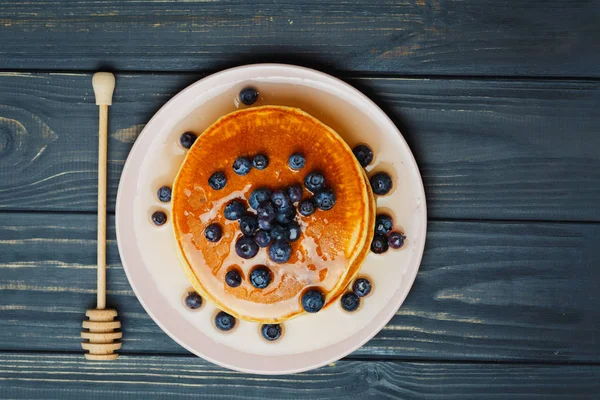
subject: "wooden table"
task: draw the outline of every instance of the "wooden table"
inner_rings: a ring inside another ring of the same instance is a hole
[[[11,1],[0,4],[0,383],[0,398],[122,399],[176,398],[197,395],[212,397],[311,399],[352,398],[594,398],[600,389],[600,2],[567,0],[493,0],[317,1],[86,1]],[[271,378],[232,373],[190,355],[159,329],[139,305],[123,273],[116,246],[114,228],[114,200],[120,172],[136,135],[157,109],[181,89],[209,73],[231,66],[256,62],[285,62],[313,67],[339,76],[367,94],[388,113],[404,134],[420,164],[428,199],[430,222],[424,260],[411,294],[390,324],[369,343],[342,361],[309,373]],[[104,67],[116,71],[118,81],[109,128],[109,300],[118,308],[125,331],[122,358],[109,364],[84,361],[79,334],[84,310],[93,306],[95,287],[95,240],[97,116],[91,85],[91,73]]]

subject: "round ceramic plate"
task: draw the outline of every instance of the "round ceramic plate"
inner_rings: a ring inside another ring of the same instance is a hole
[[[116,210],[116,229],[120,255],[129,281],[142,305],[158,325],[177,342],[190,351],[216,364],[243,372],[277,374],[300,372],[328,364],[356,350],[383,328],[399,308],[410,290],[418,270],[424,247],[426,231],[426,209],[423,185],[419,171],[411,152],[397,128],[383,112],[364,95],[349,85],[328,75],[309,69],[289,65],[259,64],[230,69],[207,77],[186,88],[162,107],[145,127],[132,149],[123,170],[118,192]],[[253,85],[260,93],[260,99],[252,106],[281,105],[301,108],[337,131],[350,146],[365,142],[374,150],[375,159],[366,172],[370,176],[379,171],[389,172],[394,181],[394,189],[388,195],[377,197],[377,210],[393,216],[396,230],[402,230],[407,238],[401,250],[390,250],[383,254],[369,254],[359,274],[372,280],[374,290],[363,299],[359,309],[352,313],[345,312],[337,303],[315,314],[305,314],[284,323],[284,335],[276,342],[268,342],[261,337],[258,324],[240,320],[234,330],[225,334],[216,329],[213,322],[217,309],[206,301],[200,309],[191,312],[181,302],[190,285],[179,263],[172,227],[169,220],[159,228],[150,221],[150,214],[161,209],[170,217],[170,203],[160,203],[156,194],[160,186],[172,184],[187,151],[178,144],[182,132],[191,131],[200,134],[220,117],[244,106],[237,100],[240,89]]]

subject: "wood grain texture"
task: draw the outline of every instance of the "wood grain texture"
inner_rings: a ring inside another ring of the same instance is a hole
[[[483,1],[413,0],[401,1],[381,0],[365,2],[355,1],[257,1],[250,3],[242,0],[168,2],[162,1],[83,1],[23,2],[8,0],[0,4],[0,35],[3,39],[0,51],[0,65],[6,69],[96,70],[102,67],[124,70],[196,71],[200,69],[216,70],[239,63],[274,61],[296,63],[341,71],[374,72],[405,74],[557,76],[599,76],[600,48],[597,40],[599,33],[600,2],[594,1],[557,0],[539,1]]]
[[[419,162],[426,189],[430,218],[600,221],[600,81],[460,80],[362,78],[349,81],[365,92],[383,108],[400,128]],[[26,74],[0,73],[0,210],[41,210],[96,211],[96,145],[97,119],[89,74]],[[108,207],[112,210],[121,169],[131,146],[144,124],[173,95],[200,77],[196,75],[119,75],[110,120]]]
[[[405,303],[387,327],[366,345],[355,353],[355,357],[395,357],[429,359],[600,362],[600,310],[597,305],[600,300],[600,224],[431,222],[429,228],[425,257],[415,284]],[[89,214],[2,213],[3,224],[0,228],[0,350],[80,351],[80,328],[85,310],[93,305],[95,290],[95,217]],[[114,235],[114,221],[109,218],[108,243],[108,305],[118,309],[124,332],[122,353],[187,353],[158,328],[138,303],[129,285],[119,262]]]
[[[85,362],[80,356],[53,354],[12,354],[0,353],[0,397],[5,399],[54,398],[69,399],[109,399],[220,398],[261,399],[265,397],[279,399],[457,399],[525,399],[532,398],[555,399],[593,399],[600,390],[600,366],[439,363],[422,363],[383,361],[344,361],[306,373],[271,377],[242,374],[222,369],[197,358],[154,356],[121,356],[119,360],[108,363]]]

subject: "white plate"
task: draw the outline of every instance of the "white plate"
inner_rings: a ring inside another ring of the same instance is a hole
[[[281,374],[304,371],[328,364],[354,351],[374,336],[391,319],[406,297],[416,276],[423,252],[426,232],[426,209],[423,185],[419,171],[411,152],[401,134],[387,116],[369,99],[351,86],[331,76],[309,69],[289,65],[259,64],[230,69],[207,77],[186,88],[162,107],[145,127],[131,150],[122,174],[116,203],[116,229],[120,255],[129,281],[142,305],[158,325],[177,342],[190,351],[216,364],[239,371],[254,373]],[[183,306],[181,298],[190,286],[179,263],[170,221],[160,227],[155,227],[149,219],[152,212],[162,208],[170,217],[170,205],[159,202],[155,193],[163,185],[171,185],[186,152],[179,144],[179,136],[186,131],[201,132],[220,117],[243,106],[237,100],[238,91],[247,86],[257,87],[261,97],[255,105],[271,104],[298,107],[314,116],[337,131],[351,147],[364,142],[374,150],[375,160],[367,169],[369,176],[378,171],[388,171],[394,180],[394,188],[390,194],[376,198],[378,211],[385,211],[394,217],[395,227],[405,232],[407,239],[402,250],[391,250],[381,255],[369,254],[359,274],[370,277],[374,285],[372,293],[362,301],[361,308],[352,314],[343,311],[339,305],[333,305],[316,314],[303,315],[285,323],[283,338],[270,344],[260,337],[258,324],[241,321],[233,332],[225,334],[217,331],[212,322],[216,309],[212,304],[204,304],[198,311],[190,311]]]

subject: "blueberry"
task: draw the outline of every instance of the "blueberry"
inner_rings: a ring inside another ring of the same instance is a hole
[[[303,154],[299,153],[294,153],[289,157],[288,162],[289,166],[294,170],[299,170],[303,168],[305,166],[306,160]]]
[[[314,203],[311,199],[305,199],[300,202],[299,207],[299,213],[304,216],[308,216],[312,215],[316,211],[316,207]]]
[[[379,234],[375,234],[371,244],[371,250],[373,253],[380,254],[386,252],[388,249],[388,241],[386,236]]]
[[[215,324],[218,329],[222,331],[229,331],[235,327],[236,323],[236,318],[223,311],[221,311],[216,315],[215,320]]]
[[[291,254],[291,248],[290,244],[283,240],[278,240],[271,245],[268,250],[269,256],[271,260],[277,263],[283,263],[287,262],[290,258]]]
[[[306,176],[304,181],[305,187],[313,193],[323,188],[325,184],[325,180],[324,176],[320,173],[318,172],[311,172]]]
[[[274,205],[269,201],[262,201],[258,206],[256,210],[257,210],[257,214],[259,219],[264,219],[272,221],[275,217],[276,215],[276,211]]]
[[[232,166],[233,169],[236,174],[242,176],[247,175],[250,171],[252,167],[252,163],[251,162],[248,158],[244,157],[237,157]]]
[[[236,241],[235,248],[236,254],[240,257],[246,259],[250,259],[257,255],[259,249],[258,245],[254,242],[253,238],[248,236],[242,236]]]
[[[199,294],[194,291],[190,291],[185,298],[185,305],[190,309],[195,310],[201,307],[203,302],[202,298]]]
[[[233,288],[240,286],[242,281],[241,275],[237,269],[231,269],[226,273],[225,277],[225,281],[227,285]]]
[[[191,132],[184,132],[180,137],[180,145],[186,149],[190,149],[193,144],[197,138],[197,135]]]
[[[271,200],[277,209],[280,209],[288,207],[290,203],[286,193],[282,190],[277,190],[273,192],[271,196]]]
[[[152,214],[151,218],[155,225],[160,226],[166,223],[167,219],[167,217],[165,213],[161,211],[157,211]]]
[[[287,227],[287,240],[291,242],[298,240],[300,235],[301,231],[300,225],[296,222],[294,221],[290,223],[289,223]]]
[[[393,221],[392,217],[386,214],[379,214],[376,216],[375,225],[375,233],[381,234],[384,235],[388,234],[392,229],[393,227]]]
[[[302,186],[298,184],[296,184],[287,188],[287,191],[288,197],[292,203],[294,203],[299,202],[302,198],[302,192],[303,194]]]
[[[264,170],[268,166],[269,162],[268,158],[266,155],[262,154],[258,154],[252,159],[252,164],[256,169],[260,170]]]
[[[258,228],[258,221],[256,216],[251,214],[247,214],[240,218],[239,225],[241,231],[243,235],[250,236],[254,234]]]
[[[330,210],[335,205],[336,199],[335,195],[332,190],[328,188],[324,188],[316,192],[314,196],[314,200],[317,207],[322,210]]]
[[[287,229],[282,226],[278,224],[274,224],[276,225],[273,225],[270,231],[270,235],[272,239],[276,241],[279,240],[287,240],[288,238],[288,233]]]
[[[364,167],[368,166],[373,160],[373,153],[372,149],[368,146],[364,144],[361,144],[354,147],[353,152],[360,165]]]
[[[406,238],[402,233],[398,232],[391,232],[388,237],[388,242],[390,247],[394,249],[398,249],[402,247]]]
[[[259,188],[252,191],[252,192],[249,199],[250,208],[251,207],[256,210],[258,208],[259,204],[270,199],[271,195],[271,190],[267,188]]]
[[[261,229],[255,234],[254,239],[254,240],[258,246],[264,248],[268,246],[271,242],[271,237],[269,232]]]
[[[287,207],[277,211],[276,217],[276,221],[281,224],[283,225],[287,225],[294,220],[294,219],[296,215],[296,210],[294,206],[289,206]]]
[[[167,186],[163,186],[157,191],[158,199],[162,202],[169,202],[171,199],[171,188]]]
[[[208,180],[209,185],[212,189],[216,190],[220,190],[224,188],[227,182],[227,180],[226,176],[222,171],[218,171],[218,172],[213,173]]]
[[[265,324],[261,326],[261,333],[264,338],[269,341],[274,341],[280,338],[282,331],[281,325],[277,324]]]
[[[359,297],[365,297],[371,292],[372,286],[371,282],[366,278],[358,278],[354,283],[352,289],[355,294]]]
[[[315,313],[321,310],[325,303],[325,297],[322,291],[318,289],[308,289],[303,295],[301,301],[303,309],[307,312],[311,313]]]
[[[267,267],[263,266],[256,266],[250,273],[250,282],[255,288],[262,289],[266,288],[270,284],[272,280],[272,276],[271,272]]]
[[[265,217],[258,217],[258,223],[259,229],[267,231],[271,230],[272,226],[274,222],[273,219],[272,219]]]
[[[352,312],[358,309],[358,308],[360,304],[360,298],[355,293],[349,292],[344,294],[341,298],[341,306],[345,311]]]
[[[389,193],[392,188],[392,180],[388,173],[382,172],[378,172],[370,178],[370,182],[373,192],[378,195],[385,195]]]
[[[205,228],[204,234],[206,239],[211,242],[217,242],[221,239],[222,235],[222,229],[220,225],[216,223],[212,223]]]
[[[242,89],[239,94],[239,98],[242,103],[246,105],[251,105],[255,103],[258,99],[259,95],[259,93],[255,88],[251,87],[247,87],[243,89]]]
[[[242,201],[238,199],[234,199],[229,202],[225,207],[224,211],[224,215],[226,219],[235,221],[239,219],[246,214],[246,207]]]

